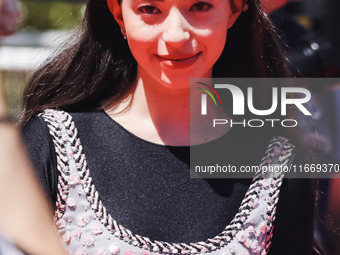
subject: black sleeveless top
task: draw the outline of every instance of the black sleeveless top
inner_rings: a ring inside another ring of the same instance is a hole
[[[238,209],[251,180],[245,179],[192,179],[188,177],[188,170],[190,147],[165,146],[154,144],[137,137],[127,131],[102,111],[93,113],[71,113],[77,127],[94,183],[106,207],[118,222],[135,233],[155,239],[171,242],[193,242],[204,240],[221,232],[227,223],[231,221]],[[314,195],[309,180],[301,179],[288,179],[283,182],[281,190],[277,212],[277,218],[274,224],[274,235],[271,249],[269,254],[312,254],[313,220]],[[21,131],[34,167],[48,197],[54,204],[56,193],[57,176],[55,150],[45,122],[37,116]],[[222,138],[227,145],[224,153],[234,164],[253,165],[258,165],[271,138],[269,135],[240,128],[232,130]]]

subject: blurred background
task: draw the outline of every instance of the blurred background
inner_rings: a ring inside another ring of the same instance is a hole
[[[0,24],[0,74],[0,88],[3,92],[11,115],[17,116],[24,86],[34,70],[61,49],[61,45],[69,38],[80,23],[84,14],[85,0],[66,0],[62,1],[48,0],[3,0],[4,5],[0,16],[5,17]],[[340,23],[339,18],[340,0],[261,0],[269,6],[268,11],[282,39],[282,46],[290,63],[292,73],[298,77],[340,77]],[[340,84],[334,84],[327,86],[321,86],[309,88],[314,96],[312,100],[314,115],[320,143],[326,150],[326,162],[331,163],[340,163]],[[314,235],[330,255],[340,254],[340,195],[340,178],[324,179],[319,181],[320,197],[318,204],[317,227]],[[274,1],[282,2],[278,8],[272,9],[270,7]]]
[[[9,32],[14,29],[16,32],[9,36],[0,37],[0,83],[10,112],[13,116],[17,115],[21,95],[24,86],[33,71],[49,57],[53,55],[67,38],[82,20],[85,6],[84,1],[69,0],[67,1],[53,1],[43,0],[39,1],[31,0],[4,0],[4,6],[2,15],[6,16],[4,24],[0,24],[0,26],[6,27]],[[6,1],[8,2],[6,7]]]

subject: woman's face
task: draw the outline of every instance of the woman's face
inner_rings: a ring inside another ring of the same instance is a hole
[[[228,0],[123,0],[120,7],[120,14],[117,9],[115,17],[121,27],[126,31],[127,39],[130,49],[138,64],[138,74],[142,77],[156,81],[167,87],[176,88],[187,88],[190,84],[190,78],[211,77],[212,71],[212,67],[222,53],[226,40],[227,30],[232,24],[235,18]]]

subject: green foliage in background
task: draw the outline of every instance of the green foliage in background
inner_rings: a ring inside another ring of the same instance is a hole
[[[23,7],[24,18],[22,26],[24,30],[36,30],[40,31],[49,30],[69,30],[75,28],[79,24],[80,24],[83,16],[84,8],[84,3],[79,3],[60,1],[43,1],[22,0],[21,2]]]

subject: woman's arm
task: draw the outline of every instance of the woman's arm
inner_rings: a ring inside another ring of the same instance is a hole
[[[60,242],[53,224],[53,213],[47,202],[33,173],[25,152],[18,132],[14,125],[5,121],[5,111],[3,102],[0,91],[0,125],[0,199],[1,203],[0,212],[0,231],[18,247],[29,254],[35,254],[39,255],[54,254],[58,255],[67,254]]]

